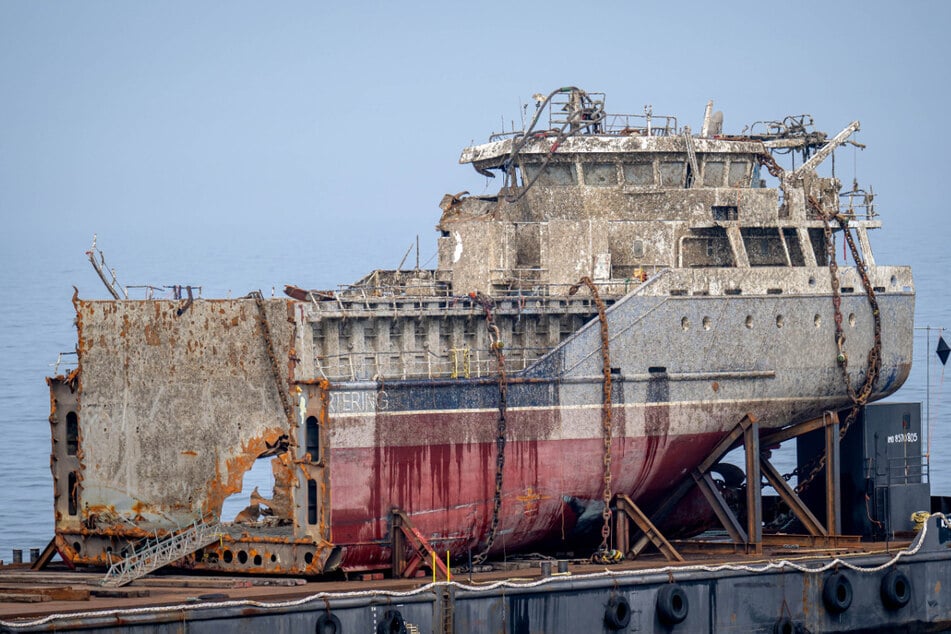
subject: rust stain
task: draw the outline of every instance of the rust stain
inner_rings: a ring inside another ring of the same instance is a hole
[[[550,499],[550,496],[540,494],[531,487],[529,487],[524,494],[517,496],[516,499],[523,504],[523,515],[528,516],[533,516],[537,514],[539,510],[539,502],[546,499]]]
[[[144,331],[146,343],[151,346],[157,346],[161,344],[160,338],[158,334],[154,328],[152,328],[151,324],[146,324]]]

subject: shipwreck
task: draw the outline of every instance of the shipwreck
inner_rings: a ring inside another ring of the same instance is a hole
[[[818,169],[860,126],[854,121],[833,137],[815,130],[808,116],[756,124],[739,134],[724,134],[721,115],[708,106],[698,134],[668,115],[608,113],[603,95],[569,87],[536,97],[535,116],[521,130],[494,135],[485,143],[463,149],[460,161],[502,182],[496,196],[445,195],[438,224],[438,266],[374,270],[354,283],[316,291],[289,285],[286,298],[205,299],[188,287],[175,299],[73,299],[78,337],[76,370],[50,379],[56,551],[70,564],[120,568],[148,547],[181,567],[229,572],[307,574],[388,568],[416,546],[393,536],[406,526],[434,551],[461,562],[543,547],[610,552],[617,544],[612,519],[620,496],[652,514],[741,420],[755,420],[764,434],[840,411],[846,428],[858,406],[893,393],[909,374],[912,350],[914,291],[910,268],[876,264],[867,232],[880,226],[871,195]],[[243,477],[259,459],[270,463],[274,490],[256,491],[238,518],[221,518],[223,501],[243,489]],[[691,500],[669,509],[667,525],[682,524]]]

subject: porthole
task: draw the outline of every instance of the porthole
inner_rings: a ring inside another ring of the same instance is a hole
[[[315,555],[311,552],[307,552],[304,557],[305,564],[309,565],[313,562],[314,556]]]
[[[817,328],[821,327],[822,320],[820,315],[815,313],[814,318],[814,326]]]
[[[784,317],[781,315],[777,315],[776,318],[776,327],[781,329],[784,325]]]
[[[856,318],[854,313],[850,313],[848,316],[848,322],[850,327],[855,327],[856,322]]]
[[[681,326],[684,331],[685,331],[689,330],[690,326],[690,322],[688,318],[686,316],[682,318],[681,322]]]
[[[702,320],[702,325],[704,330],[710,330],[712,326],[712,322],[709,316],[704,316]]]
[[[230,564],[233,560],[233,555],[232,551],[226,549],[223,553],[222,557],[223,561],[227,564]]]
[[[248,555],[246,551],[242,550],[238,552],[238,559],[239,563],[244,564],[246,564],[248,560]]]
[[[753,319],[751,315],[747,315],[745,321],[745,325],[747,329],[752,329],[753,325]]]
[[[897,286],[897,277],[894,275],[892,275],[890,279],[890,285],[893,286]]]
[[[815,286],[816,284],[816,279],[813,275],[808,278],[808,282],[809,286]]]
[[[260,554],[256,554],[253,559],[253,562],[255,566],[261,566],[263,562],[263,560]]]

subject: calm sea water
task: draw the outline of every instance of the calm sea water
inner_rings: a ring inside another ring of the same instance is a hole
[[[48,393],[44,380],[60,352],[73,350],[76,342],[71,299],[73,283],[80,287],[82,297],[104,297],[102,287],[84,256],[91,234],[54,237],[38,231],[36,235],[15,236],[7,242],[0,269],[0,504],[0,559],[10,561],[12,548],[43,548],[53,536],[52,485],[49,463]],[[235,232],[225,238],[216,234],[186,236],[154,234],[148,238],[116,231],[102,239],[110,265],[116,266],[124,283],[204,283],[206,297],[246,294],[251,289],[280,289],[285,282],[320,288],[351,281],[378,265],[395,267],[406,247],[385,236],[367,236],[365,230],[360,240],[323,240],[320,249],[311,249],[298,239],[295,250],[289,249],[286,236],[269,236],[255,231]],[[916,325],[951,328],[946,275],[951,268],[946,233],[907,225],[888,226],[872,235],[878,263],[912,264],[918,290]],[[942,367],[931,361],[931,478],[933,492],[951,496],[951,400]],[[934,360],[933,352],[925,349],[927,331],[916,329],[916,363],[910,380],[891,400],[925,401],[928,390],[925,359]],[[268,496],[268,472],[251,474],[244,483],[247,494],[256,484]],[[788,471],[795,465],[792,452],[785,447],[775,461],[779,470]],[[237,512],[245,502],[239,499],[226,506],[225,517]],[[939,333],[931,332],[932,351]],[[423,245],[435,242],[423,235]]]

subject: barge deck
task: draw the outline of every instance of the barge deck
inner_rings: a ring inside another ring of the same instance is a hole
[[[843,540],[839,548],[804,548],[792,544],[764,547],[763,554],[712,554],[701,549],[701,542],[677,542],[678,549],[691,553],[685,563],[668,563],[658,553],[608,567],[575,560],[508,561],[503,570],[453,576],[451,580],[428,578],[319,581],[229,576],[151,575],[121,589],[101,590],[99,574],[70,571],[31,571],[7,565],[0,573],[0,632],[83,630],[93,632],[145,632],[245,630],[344,632],[523,632],[585,631],[592,632],[733,632],[936,631],[951,627],[951,522],[940,512],[931,516],[913,541],[869,542]],[[14,588],[19,594],[49,597],[34,603],[8,601]],[[71,587],[73,600],[60,600],[68,593],[52,591]]]

